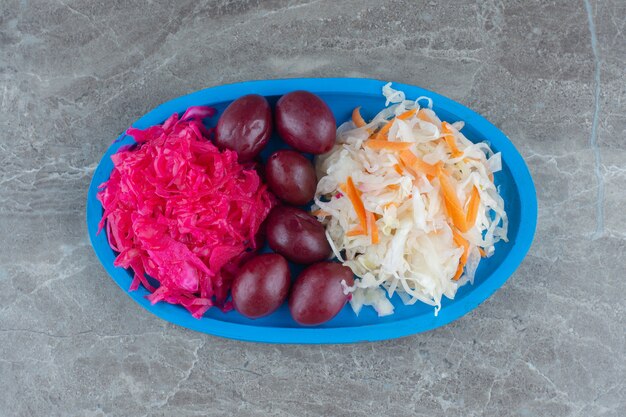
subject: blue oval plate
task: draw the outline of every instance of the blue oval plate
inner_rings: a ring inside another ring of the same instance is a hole
[[[262,319],[250,320],[233,311],[224,314],[216,308],[210,309],[201,320],[195,319],[182,307],[165,303],[150,304],[145,297],[148,293],[143,287],[133,292],[128,291],[131,281],[130,272],[113,266],[116,254],[109,246],[104,232],[96,234],[103,211],[96,197],[98,186],[108,179],[113,166],[110,158],[121,146],[132,143],[133,139],[123,134],[107,151],[96,170],[89,188],[87,202],[87,226],[92,245],[103,266],[116,283],[134,300],[153,314],[172,323],[194,330],[218,336],[248,341],[279,343],[342,343],[383,340],[405,336],[440,327],[466,314],[494,293],[513,273],[522,261],[531,245],[537,222],[537,203],[534,185],[528,169],[520,154],[504,134],[479,114],[445,97],[418,87],[393,83],[394,88],[403,90],[410,99],[427,96],[433,99],[434,109],[441,118],[450,122],[462,120],[466,123],[463,132],[471,141],[488,141],[495,152],[502,152],[503,170],[495,175],[495,180],[505,201],[505,207],[509,217],[509,242],[497,244],[494,257],[482,260],[476,274],[474,285],[466,285],[459,289],[454,300],[444,299],[438,316],[434,316],[433,307],[422,304],[404,306],[396,295],[392,300],[395,307],[395,315],[379,318],[371,308],[364,308],[357,318],[348,305],[333,320],[316,327],[301,327],[291,319],[287,306],[283,305],[278,311]],[[338,78],[329,79],[308,78],[298,79],[252,81],[210,88],[177,98],[158,107],[136,121],[132,126],[143,129],[161,123],[174,112],[183,113],[189,106],[208,105],[216,108],[220,114],[230,102],[241,96],[252,93],[263,95],[273,104],[282,95],[293,90],[308,90],[320,96],[330,107],[339,123],[348,119],[354,106],[362,106],[362,113],[367,117],[375,115],[386,103],[380,91],[385,82],[368,79]],[[265,156],[282,144],[275,136],[265,151]],[[214,125],[217,120],[209,118],[208,124]]]

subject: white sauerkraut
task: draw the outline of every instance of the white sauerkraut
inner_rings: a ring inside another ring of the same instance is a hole
[[[503,202],[493,181],[493,173],[501,169],[500,153],[494,154],[487,143],[472,143],[461,132],[463,121],[444,125],[432,109],[432,100],[424,96],[413,101],[405,99],[405,94],[387,84],[382,89],[388,105],[366,125],[358,127],[350,120],[337,129],[337,142],[332,150],[316,159],[318,181],[313,212],[326,227],[326,235],[337,258],[358,276],[353,287],[345,287],[345,291],[352,293],[351,305],[357,315],[364,305],[372,306],[381,316],[393,313],[393,304],[387,299],[397,292],[405,305],[421,302],[434,306],[436,315],[440,308],[442,297],[454,298],[458,287],[472,281],[481,256],[491,256],[498,241],[507,239],[507,218]],[[452,216],[439,176],[444,174],[464,213],[471,211],[470,195],[474,192],[480,197],[474,222],[460,229]],[[429,175],[406,164],[398,150],[369,146],[372,140],[409,143],[401,145],[430,168],[438,166],[443,174]],[[346,190],[349,178],[365,211],[374,221],[363,229],[363,220]]]

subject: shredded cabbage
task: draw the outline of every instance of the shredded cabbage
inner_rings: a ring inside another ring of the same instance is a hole
[[[121,149],[112,156],[114,167],[108,180],[100,186],[98,197],[104,209],[100,230],[105,227],[110,247],[118,253],[114,265],[134,270],[134,276],[129,290],[136,290],[141,284],[152,293],[147,297],[153,304],[160,301],[182,305],[198,319],[214,304],[226,311],[233,307],[226,300],[233,276],[241,262],[252,254],[256,247],[255,235],[275,201],[252,166],[238,164],[236,152],[228,150],[221,152],[208,139],[210,133],[202,123],[202,119],[214,115],[214,109],[202,106],[189,108],[181,118],[175,113],[162,124],[143,130],[132,128],[126,132],[138,143]]]
[[[393,306],[387,298],[397,292],[406,305],[419,301],[434,306],[436,315],[441,307],[442,297],[453,298],[461,285],[473,281],[482,254],[491,256],[498,241],[507,239],[508,221],[503,201],[493,181],[493,173],[502,169],[500,154],[492,151],[487,143],[472,143],[460,131],[464,122],[444,124],[432,109],[432,99],[421,97],[414,101],[407,100],[403,92],[393,89],[390,83],[382,87],[387,106],[364,126],[358,127],[350,120],[337,129],[337,143],[329,153],[316,157],[316,168],[319,180],[315,197],[314,214],[326,225],[326,235],[337,258],[352,270],[358,278],[346,291],[352,293],[351,306],[357,315],[363,305],[371,305],[381,316],[393,313]],[[474,223],[461,232],[449,212],[448,203],[438,175],[429,175],[404,165],[398,151],[390,148],[372,149],[366,142],[371,139],[382,139],[377,135],[389,121],[393,121],[384,140],[391,142],[408,142],[409,151],[431,168],[438,166],[446,175],[464,213],[470,210],[469,198],[475,188],[480,199]],[[345,189],[349,176],[353,182],[367,214],[373,214],[378,236],[374,237],[372,230],[362,231],[363,222]],[[421,108],[419,102],[426,102],[427,107]]]

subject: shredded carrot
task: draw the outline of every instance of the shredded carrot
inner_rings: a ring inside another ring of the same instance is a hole
[[[359,226],[356,227],[346,232],[346,234],[348,237],[352,237],[362,235],[366,235],[366,232]]]
[[[367,124],[360,114],[360,106],[354,109],[352,113],[352,120],[356,126],[360,128],[361,127],[365,126]]]
[[[405,120],[411,117],[415,114],[416,110],[417,109],[414,109],[406,111],[405,112],[398,116],[396,117],[401,120]]]
[[[390,207],[393,206],[397,207],[398,205],[397,203],[393,202],[389,202],[385,204],[384,203],[383,208],[385,208],[385,209]]]
[[[393,169],[394,167],[394,169],[399,175],[403,175],[403,171],[401,166],[398,164],[394,164]]]
[[[346,186],[346,193],[352,204],[355,210],[360,223],[363,230],[367,231],[367,227],[366,212],[358,191],[355,186],[351,177],[348,175]]]
[[[379,241],[378,229],[376,223],[376,218],[373,212],[366,212],[368,230],[370,231],[371,241],[372,244],[377,244]]]
[[[486,258],[487,256],[486,252],[482,249],[483,248],[478,247],[478,250],[482,258]]]
[[[389,131],[396,119],[405,120],[409,118],[416,113],[414,108],[405,112],[398,116],[393,118],[386,123],[374,136],[373,134],[373,139],[378,140],[387,140]]]
[[[451,156],[454,158],[460,155],[461,154],[456,145],[454,136],[445,134],[443,137],[444,140],[450,149],[451,151]]]
[[[461,276],[463,272],[464,267],[460,262],[457,269],[457,270],[453,278],[454,281],[458,280]]]
[[[447,122],[442,122],[442,135],[446,143],[450,149],[452,154],[452,157],[455,158],[463,154],[458,148],[456,144],[455,137],[452,130]]]
[[[440,183],[446,209],[454,225],[460,232],[465,232],[470,229],[467,225],[465,214],[457,197],[456,192],[446,172],[441,167],[437,175]]]
[[[338,186],[341,192],[342,191],[344,195],[347,195],[347,185],[344,183],[340,183]],[[362,193],[359,189],[356,189],[356,192],[359,197],[361,197]]]
[[[392,119],[386,123],[374,136],[373,138],[377,140],[387,140],[388,138],[388,133],[395,120],[396,119]]]
[[[480,195],[478,189],[474,186],[469,197],[467,208],[466,221],[468,229],[474,226],[476,222],[479,207],[480,203]]]
[[[321,209],[318,209],[313,211],[310,213],[314,216],[328,216],[331,214]]]
[[[466,263],[469,253],[469,243],[457,230],[453,229],[452,228],[454,242],[456,243],[458,247],[462,247],[464,250],[464,252],[460,258],[461,262]]]
[[[478,189],[474,186],[468,199],[467,203],[468,211],[464,213],[448,174],[440,164],[438,167],[438,176],[445,205],[447,212],[456,228],[461,232],[466,232],[472,228],[476,222],[480,201],[480,195]]]
[[[385,140],[370,139],[366,141],[365,140],[364,145],[372,149],[379,150],[386,150],[399,151],[406,150],[410,148],[412,144],[408,142],[392,142]]]
[[[407,150],[400,153],[400,163],[404,165],[404,167],[412,167],[413,163],[417,160],[417,158],[413,152]]]
[[[400,189],[400,185],[398,184],[390,184],[385,187],[392,190],[396,190]]]
[[[400,154],[400,158],[403,163],[408,166],[412,165],[417,159],[417,157],[413,152],[407,151],[409,152],[403,152]]]
[[[424,109],[420,109],[417,113],[417,117],[421,120],[427,122],[432,123],[432,121]]]
[[[406,166],[411,168],[417,172],[420,172],[425,174],[434,176],[437,175],[437,166],[428,164],[421,159],[416,156],[410,150],[405,150],[400,153],[400,159]]]
[[[460,233],[453,229],[453,239],[455,243],[456,243],[458,247],[462,247],[464,251],[460,258],[458,267],[455,275],[453,279],[458,280],[462,274],[464,266],[466,265],[469,253],[469,247],[470,249],[469,243]]]

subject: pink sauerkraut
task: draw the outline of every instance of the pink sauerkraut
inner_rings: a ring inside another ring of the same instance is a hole
[[[134,276],[129,290],[136,290],[141,284],[152,293],[147,297],[153,304],[162,301],[183,306],[199,319],[213,304],[225,310],[232,308],[226,300],[233,276],[239,264],[256,250],[255,236],[274,203],[273,198],[251,165],[242,165],[237,162],[237,154],[231,150],[220,151],[209,140],[210,133],[202,123],[202,119],[214,115],[214,109],[207,107],[191,107],[181,118],[175,113],[162,124],[142,130],[131,128],[126,133],[134,138],[137,144],[120,149],[112,158],[114,166],[109,180],[101,185],[98,197],[104,209],[100,230],[105,228],[111,249],[119,253],[115,261],[116,266],[132,269]]]

